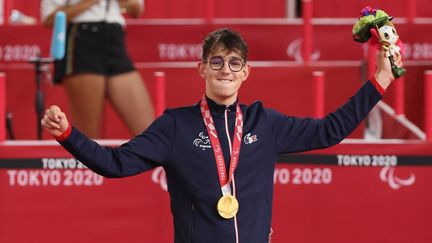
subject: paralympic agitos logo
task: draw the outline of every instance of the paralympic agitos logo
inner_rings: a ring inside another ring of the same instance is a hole
[[[193,145],[202,149],[203,150],[211,148],[210,140],[208,136],[205,136],[203,132],[200,132],[198,136],[200,137],[198,138],[197,138],[193,141]]]
[[[380,174],[380,178],[383,182],[387,182],[391,189],[398,189],[402,187],[403,186],[410,186],[414,184],[416,179],[415,175],[414,174],[410,174],[409,178],[404,179],[400,178],[399,177],[395,175],[395,167],[389,167],[387,166],[382,168]]]

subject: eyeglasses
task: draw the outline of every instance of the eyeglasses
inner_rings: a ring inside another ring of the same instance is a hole
[[[209,61],[210,68],[216,71],[220,70],[224,67],[225,63],[225,61],[223,57],[219,56],[213,56],[215,57],[211,57]],[[228,65],[229,69],[233,72],[240,72],[244,65],[245,65],[241,59],[237,58],[233,58],[228,61]]]

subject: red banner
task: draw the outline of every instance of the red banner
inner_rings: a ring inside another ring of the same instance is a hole
[[[432,167],[432,145],[420,143],[408,144],[342,144],[332,148],[304,154],[289,154],[280,156],[274,175],[275,191],[273,209],[273,242],[351,242],[355,243],[372,242],[432,242],[429,220],[432,216],[430,190]],[[165,174],[161,167],[140,175],[121,179],[108,179],[100,177],[87,169],[78,161],[72,158],[58,145],[43,145],[36,143],[30,145],[20,144],[0,146],[0,216],[0,242],[173,242],[173,232]]]
[[[135,62],[186,61],[195,61],[200,59],[202,40],[208,32],[220,27],[230,27],[242,33],[248,43],[250,51],[249,60],[256,61],[280,60],[287,61],[301,61],[300,51],[302,44],[302,24],[265,23],[237,24],[233,22],[222,24],[212,25],[194,24],[191,20],[182,25],[158,24],[129,24],[127,28],[127,44],[130,53]],[[0,63],[27,62],[28,58],[34,56],[40,51],[43,57],[49,54],[51,30],[38,25],[34,26],[3,26],[0,30]],[[321,23],[317,19],[317,24],[313,25],[314,38],[312,60],[361,60],[364,56],[363,46],[359,43],[353,41],[351,34],[352,24],[343,24]],[[417,25],[397,24],[398,33],[405,45],[406,52],[404,56],[405,60],[432,60],[431,24]]]

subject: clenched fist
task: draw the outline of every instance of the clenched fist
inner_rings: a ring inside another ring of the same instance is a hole
[[[65,114],[61,110],[58,106],[54,105],[53,105],[46,109],[44,116],[41,120],[41,124],[44,128],[48,132],[55,137],[58,137],[62,135],[69,127],[69,123]]]

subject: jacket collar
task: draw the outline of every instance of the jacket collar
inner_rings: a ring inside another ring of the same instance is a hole
[[[216,114],[223,113],[227,107],[229,111],[236,111],[236,106],[238,102],[238,98],[233,104],[226,106],[228,105],[218,104],[214,101],[208,97],[206,95],[206,100],[209,106],[209,108],[211,112]]]

